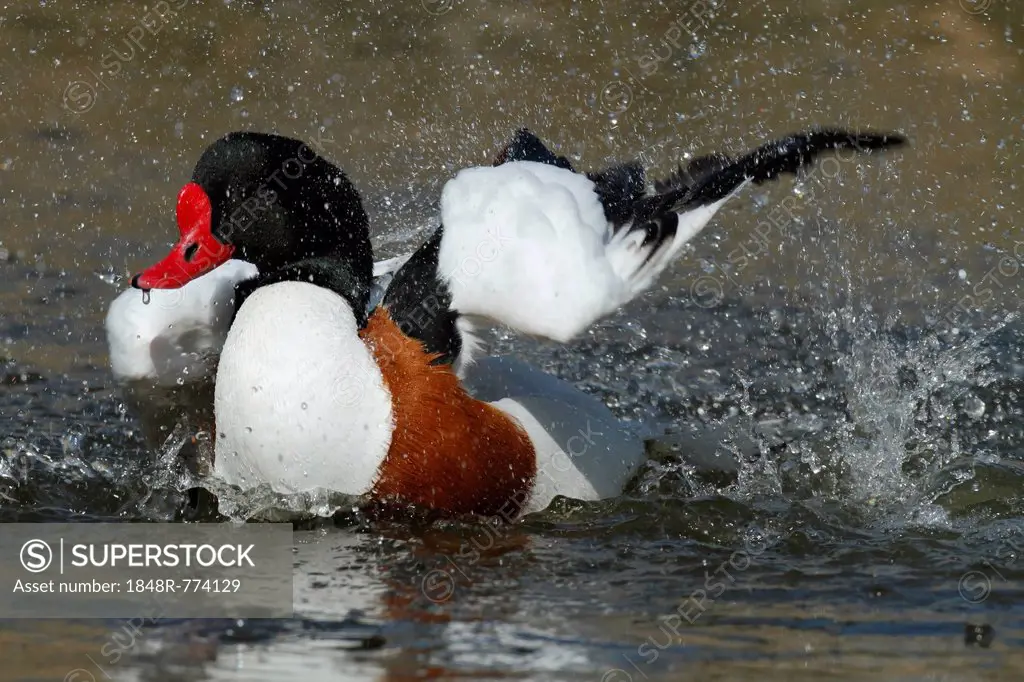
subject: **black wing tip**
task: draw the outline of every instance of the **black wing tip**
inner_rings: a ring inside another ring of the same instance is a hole
[[[720,152],[691,159],[685,166],[680,162],[676,170],[663,180],[655,180],[653,184],[656,194],[662,194],[674,191],[678,192],[683,191],[694,186],[704,179],[728,167],[736,161],[730,157]]]
[[[810,132],[799,133],[762,146],[739,159],[738,163],[743,169],[745,177],[759,184],[776,178],[785,173],[796,174],[803,168],[811,165],[821,152],[850,150],[862,153],[903,146],[907,141],[903,135],[895,133],[857,132],[832,128],[821,128]]]
[[[540,140],[526,127],[521,127],[516,130],[501,149],[492,162],[492,166],[498,166],[513,160],[516,153],[530,145],[539,144],[543,145]]]
[[[907,138],[900,133],[892,132],[883,133],[871,131],[864,131],[856,132],[835,128],[820,128],[808,133],[795,134],[789,137],[796,139],[802,138],[807,140],[807,145],[812,148],[827,149],[854,149],[861,151],[900,147],[908,143]]]
[[[523,126],[515,130],[509,141],[506,145],[505,149],[518,146],[536,146],[544,147],[542,140],[527,127]]]
[[[492,162],[493,167],[514,161],[532,161],[560,167],[571,171],[575,171],[567,157],[555,155],[528,127],[520,127],[512,136]]]
[[[858,152],[867,152],[900,147],[909,143],[902,133],[865,131],[855,132],[837,128],[819,128],[811,131],[796,133],[771,141],[736,159],[723,154],[712,154],[692,159],[685,167],[681,164],[668,178],[654,182],[655,192],[660,195],[672,193],[682,199],[688,199],[700,204],[723,198],[746,178],[758,184],[772,180],[785,173],[795,173],[812,163],[819,154],[826,151],[852,150]]]

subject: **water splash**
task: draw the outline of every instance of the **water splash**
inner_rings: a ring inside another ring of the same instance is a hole
[[[934,502],[951,484],[939,485],[948,467],[967,457],[954,423],[963,418],[978,418],[987,408],[975,392],[997,379],[984,343],[1007,324],[948,344],[931,331],[914,337],[868,317],[848,317],[849,350],[838,357],[838,367],[845,376],[842,385],[846,400],[847,419],[837,430],[835,458],[846,470],[849,484],[845,503],[892,513],[891,522],[903,517],[917,523],[946,522],[948,514]]]
[[[350,510],[357,514],[356,498],[328,490],[318,489],[291,494],[277,493],[265,484],[245,491],[229,485],[213,475],[198,479],[197,484],[216,496],[218,500],[218,513],[234,521],[258,520],[272,522],[290,522],[314,518],[327,518],[342,510]]]
[[[182,422],[176,425],[158,450],[156,462],[141,476],[144,487],[140,496],[125,502],[118,511],[119,516],[139,516],[143,518],[161,518],[169,520],[177,515],[180,507],[179,496],[195,486],[195,479],[181,456],[183,449],[193,436],[186,424]]]

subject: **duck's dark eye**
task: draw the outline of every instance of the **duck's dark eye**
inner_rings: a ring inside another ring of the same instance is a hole
[[[187,247],[184,253],[184,260],[187,262],[191,262],[196,253],[198,249],[198,243],[193,243]]]

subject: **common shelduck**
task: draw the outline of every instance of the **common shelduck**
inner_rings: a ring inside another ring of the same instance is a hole
[[[297,140],[256,133],[231,133],[208,147],[177,200],[179,241],[164,260],[133,277],[134,301],[129,290],[113,303],[107,323],[112,364],[119,378],[166,377],[185,367],[201,375],[215,365],[215,474],[244,489],[266,484],[281,494],[326,490],[361,497],[375,510],[403,509],[411,505],[449,516],[473,514],[511,518],[545,508],[557,494],[590,501],[618,495],[645,458],[643,445],[598,401],[562,381],[509,358],[481,358],[474,330],[484,321],[564,343],[646,290],[731,196],[747,182],[762,182],[809,164],[819,152],[836,149],[878,149],[902,144],[902,136],[826,130],[789,136],[733,160],[721,154],[698,158],[649,190],[642,165],[630,163],[583,175],[522,129],[490,166],[462,170],[442,189],[439,229],[410,257],[378,268],[378,273],[400,264],[379,306],[370,306],[374,270],[367,220],[358,194],[342,171]],[[183,326],[171,331],[174,348],[155,353],[165,322],[148,323],[139,297],[148,295],[156,319],[171,311]]]

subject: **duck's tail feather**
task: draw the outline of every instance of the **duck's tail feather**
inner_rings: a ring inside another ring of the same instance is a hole
[[[631,204],[628,216],[614,221],[608,247],[608,257],[619,275],[636,295],[647,288],[678,254],[682,247],[702,230],[725,203],[748,182],[759,184],[776,178],[783,173],[795,173],[811,164],[821,152],[847,149],[867,151],[900,146],[906,142],[900,134],[855,133],[834,129],[824,129],[790,136],[766,144],[736,159],[720,154],[697,157],[665,179],[654,183],[655,194],[638,198]]]

